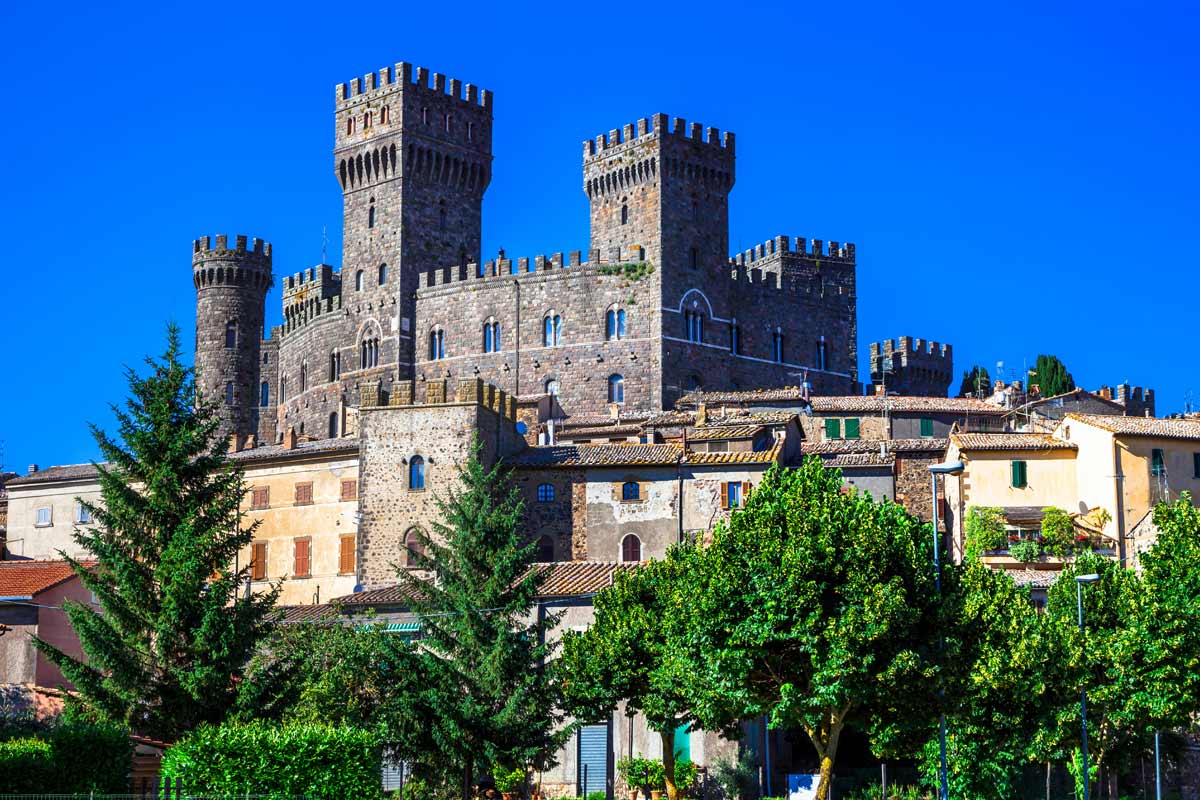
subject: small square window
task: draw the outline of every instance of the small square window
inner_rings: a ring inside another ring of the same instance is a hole
[[[920,436],[927,438],[934,436],[933,427],[933,420],[930,418],[920,418]]]
[[[1011,482],[1012,488],[1027,488],[1027,461],[1011,461]]]
[[[312,504],[313,500],[313,486],[310,481],[305,483],[297,483],[295,486],[295,505],[303,505]]]
[[[52,526],[52,511],[51,507],[41,507],[36,510],[36,519],[35,526],[40,527]]]
[[[340,500],[347,501],[357,499],[357,479],[347,479],[341,481],[341,487]]]
[[[251,493],[251,509],[256,510],[261,510],[269,508],[269,487],[254,487]]]
[[[627,481],[622,484],[622,501],[635,501],[640,499],[640,485],[635,481]]]
[[[76,509],[76,522],[79,524],[91,524],[93,521],[93,517],[91,511],[82,504],[77,504]]]
[[[552,502],[555,498],[555,489],[553,484],[545,483],[539,485],[537,489],[537,498],[538,502]]]
[[[856,418],[849,418],[845,420],[845,439],[856,439],[860,438],[859,425],[860,421]]]
[[[841,439],[841,420],[834,418],[828,418],[824,420],[825,434],[825,439]]]

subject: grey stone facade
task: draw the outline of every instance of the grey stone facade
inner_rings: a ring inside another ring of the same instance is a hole
[[[734,135],[658,114],[583,143],[583,188],[589,200],[591,233],[587,253],[481,260],[482,197],[491,178],[492,93],[403,63],[338,86],[335,92],[334,172],[344,200],[344,246],[341,270],[325,264],[283,277],[283,320],[240,375],[233,416],[264,441],[278,441],[288,429],[316,438],[343,435],[351,422],[347,409],[361,405],[360,386],[374,386],[385,403],[395,381],[414,381],[418,397],[427,381],[481,378],[515,396],[557,392],[560,411],[568,415],[602,412],[615,400],[631,411],[669,408],[681,393],[696,387],[723,389],[785,386],[807,378],[817,393],[857,392],[855,245],[779,236],[730,259],[727,201],[735,180]],[[208,353],[221,314],[206,306],[198,327],[197,363],[207,384],[220,384],[231,367]],[[238,303],[256,300],[243,291]]]
[[[902,335],[898,340],[870,343],[869,352],[871,381],[877,392],[915,396],[946,397],[954,376],[953,370],[952,345]]]

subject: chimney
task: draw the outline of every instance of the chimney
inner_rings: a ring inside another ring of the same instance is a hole
[[[296,432],[294,427],[289,427],[284,435],[283,446],[285,450],[294,450],[296,446],[297,440]]]
[[[241,437],[235,432],[230,434],[229,438],[227,451],[230,453],[238,453],[241,447]]]
[[[32,475],[40,469],[36,463],[28,465],[28,474]]]
[[[696,419],[696,424],[702,426],[706,424],[707,420],[707,412],[706,405],[703,401],[697,404]]]

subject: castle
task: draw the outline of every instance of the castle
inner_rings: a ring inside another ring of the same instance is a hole
[[[265,296],[272,283],[273,246],[256,239],[201,238],[193,243],[193,275],[197,294],[196,367],[202,392],[224,404],[229,433],[263,443],[280,442],[287,429],[314,438],[338,437],[350,429],[365,385],[386,400],[395,381],[424,381],[480,378],[513,396],[552,395],[560,415],[669,408],[685,392],[785,386],[807,380],[819,394],[858,393],[855,245],[779,236],[729,258],[728,202],[735,179],[735,135],[657,114],[583,143],[583,185],[590,204],[589,250],[511,259],[503,252],[483,261],[481,203],[491,175],[493,94],[473,85],[403,63],[335,87],[334,173],[345,201],[342,269],[325,264],[283,277],[283,322],[264,339]]]

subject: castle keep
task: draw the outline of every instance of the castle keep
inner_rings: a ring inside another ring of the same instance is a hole
[[[288,429],[317,439],[343,435],[367,385],[385,401],[396,381],[427,381],[478,377],[514,396],[554,395],[561,415],[599,413],[614,404],[630,412],[667,408],[685,391],[785,386],[806,378],[821,394],[857,392],[855,245],[780,236],[730,258],[727,203],[735,181],[735,135],[656,113],[583,144],[583,189],[591,206],[588,250],[513,258],[502,252],[485,260],[481,253],[482,199],[491,176],[493,95],[473,85],[403,63],[335,87],[334,173],[344,197],[344,244],[341,270],[323,264],[282,277],[283,321],[263,339],[264,299],[271,275],[271,245],[203,238],[192,245],[197,304],[197,366],[204,392],[225,405],[230,432],[266,443],[279,441]]]

